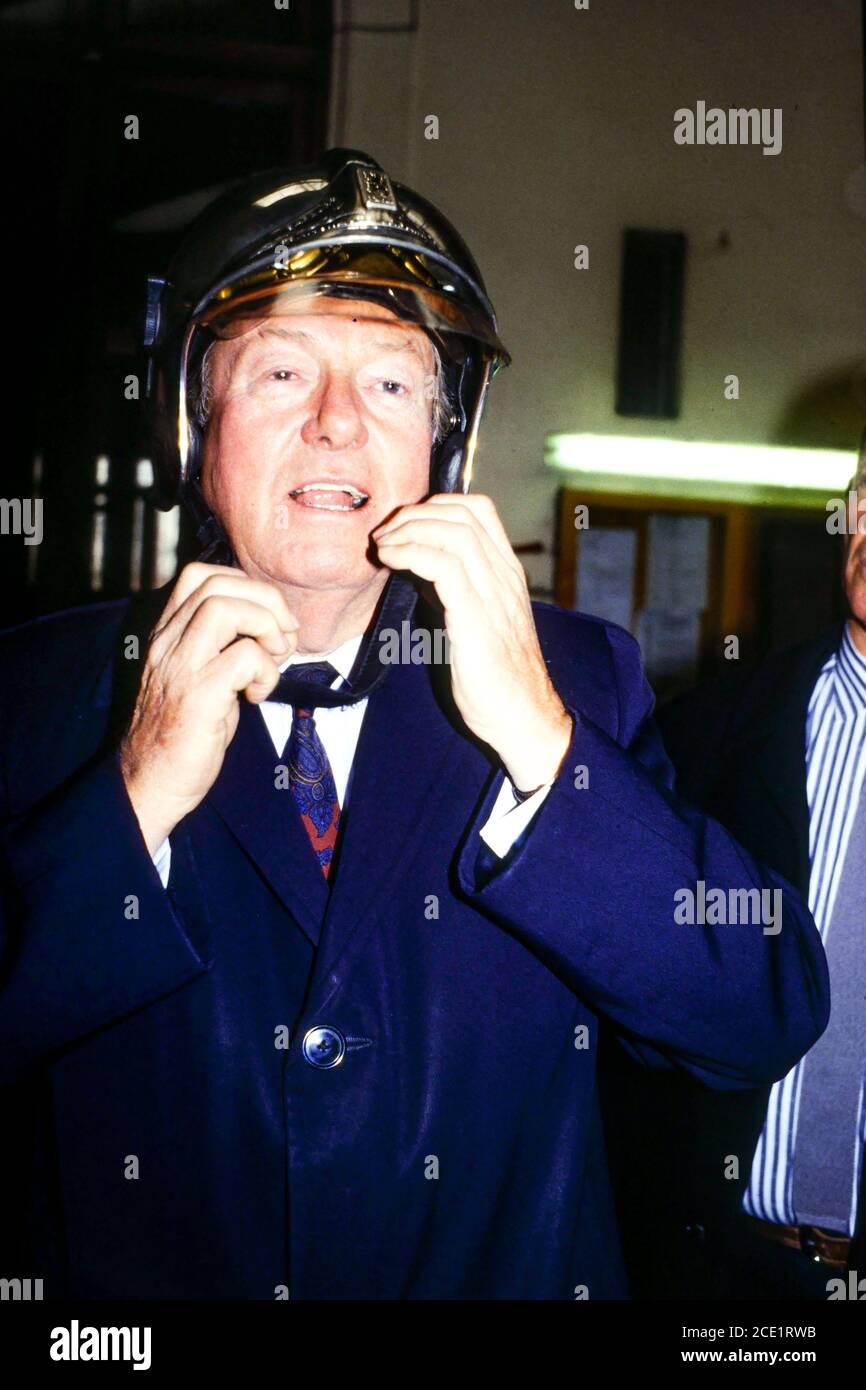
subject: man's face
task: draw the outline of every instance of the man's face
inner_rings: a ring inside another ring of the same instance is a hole
[[[368,559],[369,533],[398,506],[421,500],[428,492],[434,359],[432,345],[424,332],[370,301],[311,300],[309,312],[249,321],[249,330],[240,337],[218,342],[210,355],[212,407],[205,437],[202,480],[205,498],[228,532],[239,565],[248,575],[300,588],[359,590],[384,583],[385,573]]]

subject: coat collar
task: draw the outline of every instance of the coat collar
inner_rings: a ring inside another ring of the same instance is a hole
[[[308,841],[289,792],[276,786],[275,769],[279,762],[259,710],[240,699],[238,728],[227,750],[220,773],[202,803],[190,816],[197,819],[211,810],[217,814],[266,879],[314,945],[318,942],[321,921],[328,898],[327,885]],[[94,706],[108,710],[108,739],[116,743],[122,736],[134,707],[149,639],[174,586],[174,579],[160,589],[132,597],[120,622],[111,656],[96,676],[91,699]],[[183,836],[175,837],[182,846]]]
[[[492,757],[468,738],[451,702],[449,666],[394,665],[369,699],[352,768],[351,796],[344,818],[330,884],[324,879],[288,790],[276,785],[275,770],[279,761],[259,710],[241,698],[238,727],[217,779],[193,816],[216,813],[314,945],[320,945],[315,974],[323,980],[359,928],[368,927],[395,879],[423,845],[429,822],[426,812],[464,786],[454,802],[454,847],[496,771]],[[122,736],[133,709],[149,637],[169,597],[174,581],[160,589],[133,597],[121,618],[112,654],[95,678],[90,703],[108,711],[108,726],[115,741]],[[422,606],[415,621],[417,626],[442,625]]]
[[[275,769],[280,762],[259,710],[242,700],[238,727],[220,773],[203,804],[217,813],[318,951],[311,995],[333,992],[333,968],[356,934],[361,940],[428,837],[432,818],[441,834],[441,818],[427,814],[452,796],[453,850],[494,770],[493,762],[460,731],[447,694],[447,667],[395,666],[370,696],[352,766],[351,789],[329,882],[322,874],[288,789],[276,786]],[[423,891],[419,886],[419,912],[423,911]]]
[[[118,739],[123,733],[133,710],[151,634],[167,602],[176,581],[172,580],[161,588],[136,595],[129,599],[119,621],[111,652],[97,673],[90,693],[90,703],[94,708],[108,710],[109,731]]]
[[[809,847],[809,814],[806,786],[806,722],[809,704],[819,672],[841,640],[842,628],[838,625],[813,641],[803,644],[765,663],[761,680],[741,710],[739,728],[734,739],[735,757],[756,771],[777,813],[788,826],[788,833],[793,835],[795,860],[799,870],[799,886],[807,893],[810,868]]]
[[[218,777],[203,803],[217,813],[317,949],[314,983],[324,981],[330,994],[333,967],[357,932],[361,938],[425,842],[432,818],[441,832],[441,821],[427,814],[450,795],[454,797],[453,852],[481,793],[494,774],[494,762],[459,731],[448,693],[448,669],[396,664],[369,698],[352,766],[351,788],[329,881],[325,881],[288,788],[275,786],[275,769],[280,763],[260,712],[241,699],[239,723]],[[423,890],[419,888],[419,911],[423,912]]]

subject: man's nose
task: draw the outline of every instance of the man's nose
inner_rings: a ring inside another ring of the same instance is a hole
[[[301,430],[302,439],[308,444],[334,450],[360,446],[367,440],[367,433],[355,388],[350,379],[341,373],[332,372],[327,374],[321,383],[312,411]]]

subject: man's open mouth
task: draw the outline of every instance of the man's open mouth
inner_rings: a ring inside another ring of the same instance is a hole
[[[291,491],[289,495],[298,504],[311,509],[348,512],[359,509],[365,505],[369,499],[369,495],[348,483],[334,483],[312,482]]]

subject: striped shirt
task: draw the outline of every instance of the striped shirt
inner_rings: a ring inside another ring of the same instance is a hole
[[[846,624],[840,646],[822,668],[809,703],[806,725],[806,752],[810,866],[809,906],[825,944],[838,884],[866,770],[866,659],[855,647]],[[796,1134],[803,1069],[802,1059],[771,1091],[764,1127],[757,1147],[743,1206],[754,1217],[782,1224],[798,1224],[791,1202],[794,1142]],[[848,1235],[854,1235],[860,1171],[866,1134],[866,1110],[861,1093],[859,1132],[849,1137],[857,1152]],[[832,1136],[831,1142],[847,1142],[845,1136]]]

